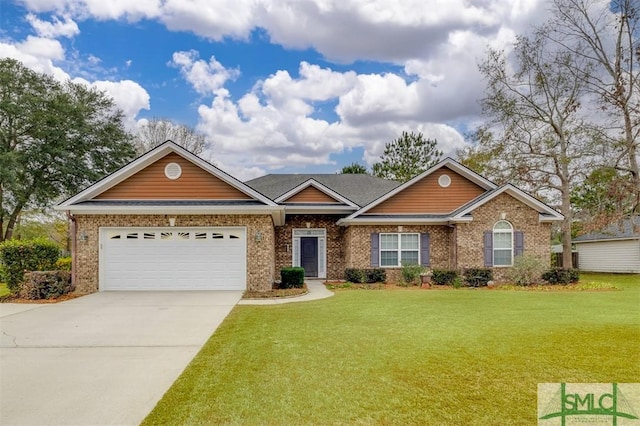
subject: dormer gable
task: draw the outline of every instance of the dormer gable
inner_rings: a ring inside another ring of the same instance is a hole
[[[359,208],[356,204],[329,188],[313,179],[309,179],[288,191],[275,199],[277,203],[290,205],[291,204],[307,204],[330,205],[338,205],[347,206],[355,209]]]

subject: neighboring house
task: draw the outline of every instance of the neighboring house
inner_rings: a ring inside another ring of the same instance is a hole
[[[493,267],[498,279],[512,264],[515,256],[525,252],[549,264],[551,223],[562,219],[562,215],[540,201],[511,185],[498,186],[451,159],[446,159],[404,184],[364,175],[345,174],[327,175],[269,175],[243,183],[175,144],[168,141],[57,206],[58,210],[67,211],[72,219],[74,280],[78,292],[86,293],[102,290],[186,290],[205,289],[266,291],[271,288],[283,266],[303,266],[308,277],[343,279],[345,268],[384,267],[390,280],[398,280],[403,262],[415,262],[433,268]]]
[[[578,260],[579,264],[579,269],[587,271],[629,273],[640,273],[640,216],[624,220],[622,223],[611,224],[604,230],[580,236],[573,240],[579,254]]]

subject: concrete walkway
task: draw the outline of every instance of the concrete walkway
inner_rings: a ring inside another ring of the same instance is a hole
[[[323,299],[333,296],[335,294],[326,288],[322,280],[309,280],[305,282],[307,283],[308,293],[304,295],[295,297],[260,299],[241,299],[238,305],[270,305],[279,304],[300,302]]]
[[[242,291],[221,291],[195,292],[102,292],[55,304],[26,305],[22,304],[0,304],[0,425],[137,425],[143,420],[240,299]]]

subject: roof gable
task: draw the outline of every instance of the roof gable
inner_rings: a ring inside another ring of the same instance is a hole
[[[289,204],[292,203],[330,204],[337,204],[346,205],[358,209],[357,205],[331,189],[321,184],[313,179],[310,179],[293,188],[289,191],[274,200],[277,202]]]
[[[450,158],[446,158],[434,166],[367,205],[346,219],[352,219],[365,214],[374,214],[387,213],[383,210],[390,209],[391,214],[433,213],[448,213],[463,205],[470,200],[485,192],[496,188],[495,184]],[[443,188],[438,184],[438,178],[443,174],[449,174],[452,183],[456,182],[454,186]],[[442,201],[434,202],[426,198],[431,197],[424,191],[437,188]],[[452,197],[453,203],[448,199],[449,188],[454,190],[459,189],[458,196]],[[415,201],[411,198],[421,198]],[[436,210],[448,210],[446,211],[434,211]]]
[[[167,141],[138,158],[122,168],[92,185],[76,195],[61,203],[57,208],[63,210],[80,203],[95,200],[144,200],[155,199],[159,200],[176,199],[242,200],[257,201],[266,206],[277,206],[273,201],[214,166],[171,141]],[[171,162],[176,162],[181,166],[183,175],[173,181],[164,176],[164,167]],[[195,190],[188,190],[188,185],[197,182],[201,185]]]
[[[543,202],[523,191],[511,184],[505,184],[494,190],[483,194],[460,208],[451,216],[452,221],[465,221],[472,212],[479,207],[487,203],[502,194],[507,194],[511,196],[539,213],[539,221],[544,222],[559,221],[564,219],[564,216]]]
[[[441,214],[451,212],[485,192],[487,190],[446,166],[444,166],[419,180],[368,210],[366,214]],[[446,187],[439,184],[439,180],[448,178],[448,183]]]
[[[92,199],[108,199],[117,200],[136,199],[140,200],[147,199],[170,199],[174,200],[185,199],[232,200],[242,200],[253,199],[249,195],[232,186],[218,177],[187,160],[174,152],[171,152],[158,160],[96,196]],[[177,179],[171,179],[166,176],[165,169],[169,164],[178,164],[181,169],[181,176]]]

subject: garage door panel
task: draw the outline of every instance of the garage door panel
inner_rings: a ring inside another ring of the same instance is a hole
[[[103,228],[101,232],[101,290],[242,290],[246,288],[246,230],[242,228]]]

